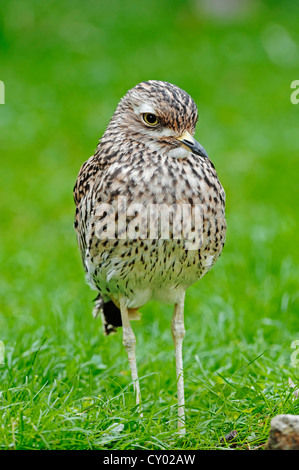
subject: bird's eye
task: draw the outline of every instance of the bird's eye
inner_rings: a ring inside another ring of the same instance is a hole
[[[147,125],[154,126],[158,125],[159,122],[157,117],[154,114],[150,113],[144,113],[143,115],[143,119]]]

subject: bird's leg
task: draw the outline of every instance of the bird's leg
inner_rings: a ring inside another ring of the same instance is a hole
[[[131,373],[134,389],[136,397],[136,403],[139,407],[139,412],[142,417],[141,406],[141,402],[140,387],[138,377],[137,367],[136,362],[135,348],[136,340],[135,336],[130,324],[128,310],[123,299],[121,299],[120,304],[120,308],[122,321],[123,335],[123,344],[127,352]]]
[[[185,335],[184,318],[184,305],[185,291],[181,297],[178,303],[175,304],[174,311],[172,319],[172,331],[175,349],[176,372],[177,384],[178,408],[178,426],[179,434],[184,435],[185,433],[185,410],[184,387],[183,364],[182,352],[182,348],[183,340]]]

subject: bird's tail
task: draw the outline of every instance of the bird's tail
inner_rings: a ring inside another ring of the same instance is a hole
[[[104,302],[104,301],[100,293],[95,300],[94,307],[92,313],[95,318],[101,315],[102,319],[104,334],[108,335],[114,332],[116,332],[116,328],[122,326],[122,323],[120,309],[115,305],[113,301]]]
[[[100,293],[95,300],[94,307],[92,313],[95,318],[101,315],[102,319],[104,334],[108,335],[115,332],[117,328],[122,326],[122,322],[120,308],[111,300],[105,303]],[[130,320],[140,319],[140,314],[137,309],[128,309],[129,316]]]

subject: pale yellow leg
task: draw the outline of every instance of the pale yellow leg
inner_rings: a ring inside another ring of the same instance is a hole
[[[179,434],[184,435],[186,431],[185,428],[185,409],[184,386],[183,365],[182,350],[183,340],[185,335],[184,318],[184,305],[185,293],[183,293],[179,302],[175,304],[174,311],[172,319],[172,331],[175,349],[176,372],[177,384],[178,410],[178,428]]]
[[[140,384],[139,384],[137,368],[135,350],[136,339],[133,331],[130,324],[128,310],[123,299],[121,299],[120,304],[120,308],[122,321],[123,337],[123,344],[127,352],[131,373],[134,389],[136,397],[136,403],[139,407],[140,411],[140,415],[142,416],[141,409],[141,403]]]

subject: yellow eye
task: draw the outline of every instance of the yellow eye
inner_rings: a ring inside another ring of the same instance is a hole
[[[144,113],[143,115],[143,119],[147,125],[154,126],[158,125],[159,122],[157,117],[154,114],[150,113]]]

